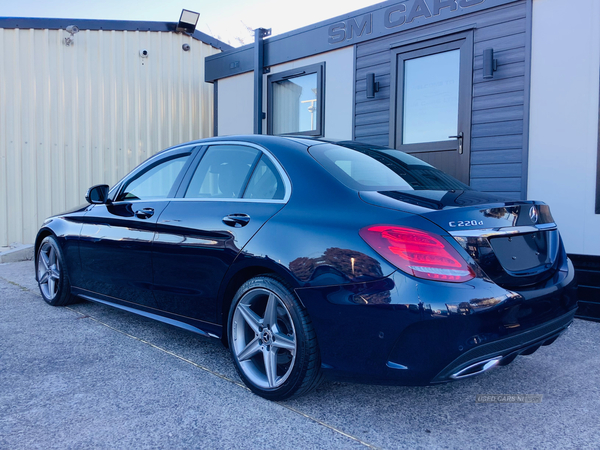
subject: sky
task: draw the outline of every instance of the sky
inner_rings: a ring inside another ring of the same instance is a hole
[[[376,0],[303,0],[293,3],[282,0],[54,0],[0,0],[0,17],[30,17],[129,20],[178,22],[182,8],[201,13],[196,29],[227,42],[236,47],[240,45],[240,39],[245,43],[252,43],[253,35],[248,29],[261,28],[271,28],[274,35],[283,33],[381,2]]]

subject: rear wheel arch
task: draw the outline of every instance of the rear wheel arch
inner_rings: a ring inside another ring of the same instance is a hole
[[[221,288],[220,301],[221,309],[219,313],[223,332],[221,338],[224,345],[228,347],[228,338],[227,321],[232,302],[239,288],[250,279],[260,276],[266,276],[275,278],[289,286],[292,289],[297,286],[297,282],[288,274],[283,273],[279,270],[261,265],[254,265],[241,268],[228,278]]]

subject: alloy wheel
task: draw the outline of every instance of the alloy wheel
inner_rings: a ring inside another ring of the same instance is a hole
[[[236,305],[231,325],[233,354],[245,376],[257,387],[268,390],[276,389],[284,384],[293,371],[297,350],[296,334],[293,321],[287,308],[279,296],[270,290],[263,288],[256,288],[245,293]]]
[[[48,242],[44,242],[42,245],[38,254],[37,268],[38,274],[38,282],[43,295],[46,299],[50,301],[54,299],[58,293],[61,274],[61,269],[57,250]]]

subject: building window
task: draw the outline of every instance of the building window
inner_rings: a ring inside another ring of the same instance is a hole
[[[268,77],[268,133],[273,135],[292,134],[319,136],[323,136],[324,101],[324,79],[325,63],[321,63],[274,74]]]

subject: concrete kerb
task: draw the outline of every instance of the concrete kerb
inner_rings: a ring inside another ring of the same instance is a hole
[[[9,247],[0,247],[0,263],[6,263],[17,262],[22,261],[33,260],[34,254],[34,246],[32,245],[16,244]]]

